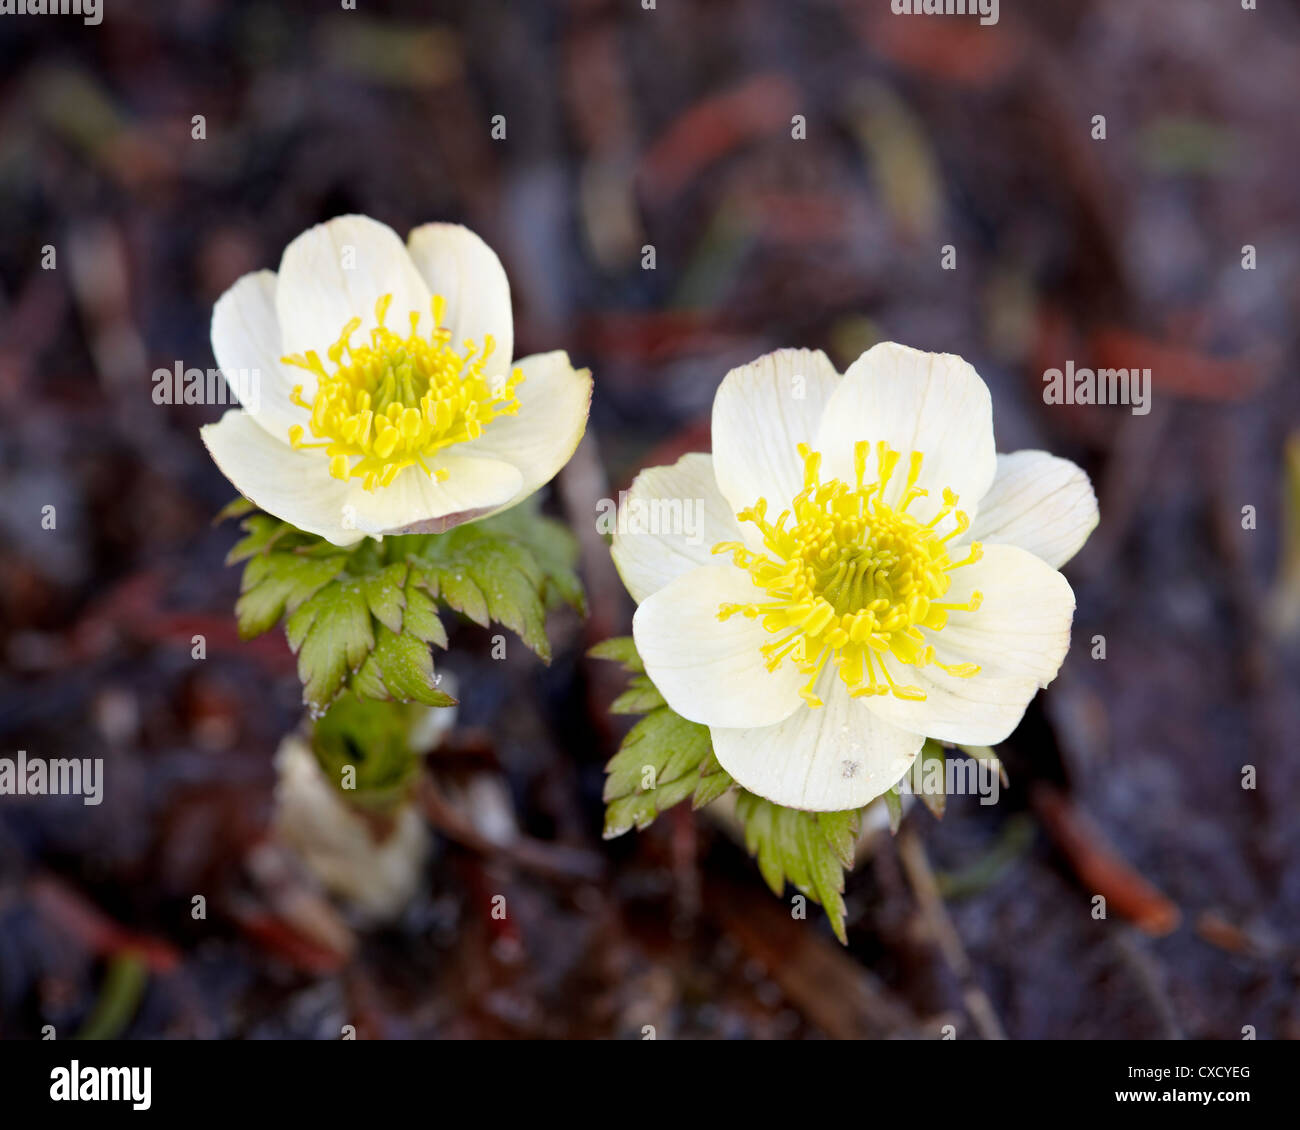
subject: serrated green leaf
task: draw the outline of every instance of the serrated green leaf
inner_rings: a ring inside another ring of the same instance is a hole
[[[1008,787],[1010,783],[1004,766],[995,750],[991,747],[985,746],[959,745],[956,746],[970,757],[980,762],[996,772],[1003,787]]]
[[[783,893],[785,884],[785,869],[781,864],[778,843],[779,830],[777,826],[778,809],[761,798],[743,791],[737,799],[737,811],[744,822],[746,846],[749,853],[757,859],[760,872],[768,885],[778,897]]]
[[[449,645],[446,632],[437,613],[437,607],[432,598],[413,584],[408,584],[406,591],[406,602],[404,624],[405,630],[427,643],[434,644],[444,649]]]
[[[514,631],[526,645],[548,663],[551,657],[549,642],[545,633],[545,608],[538,596],[539,588],[545,582],[539,569],[523,547],[501,544],[479,546],[471,556],[470,570],[478,587],[485,597],[489,617]]]
[[[360,586],[369,609],[376,619],[394,632],[401,632],[406,600],[404,588],[409,567],[404,561],[381,568],[378,572],[360,577]]]
[[[494,620],[515,632],[545,662],[550,660],[550,646],[544,630],[548,595],[554,591],[582,612],[586,604],[574,568],[577,557],[577,542],[561,525],[539,515],[532,500],[493,518],[455,528],[447,533],[385,540],[405,543],[402,550],[413,563],[412,577],[432,595],[485,628]]]
[[[240,636],[246,640],[269,630],[282,616],[292,613],[341,571],[347,557],[337,555],[323,558],[311,558],[292,553],[272,553],[252,557],[246,565],[241,584],[243,591],[235,606]]]
[[[349,672],[359,668],[375,646],[371,616],[359,584],[347,581],[336,581],[322,588],[291,615],[286,624],[286,632],[291,648],[298,654],[298,672],[304,687],[305,701],[318,708],[324,708],[334,699]]]
[[[482,627],[487,627],[490,623],[486,598],[473,578],[468,575],[467,566],[462,565],[459,572],[441,571],[437,572],[437,587],[436,594],[451,607]]]
[[[822,905],[837,937],[844,944],[847,940],[844,931],[845,908],[842,896],[844,885],[844,869],[820,819],[808,820],[806,816],[798,821],[799,831],[799,845],[807,870],[812,894]]]
[[[946,808],[946,779],[945,775],[946,757],[942,743],[927,738],[912,768],[914,791],[936,819],[942,819]],[[934,787],[937,780],[938,790]]]
[[[355,675],[352,686],[356,693],[375,699],[391,699],[401,702],[418,702],[430,706],[455,706],[456,700],[437,687],[433,663],[428,644],[410,635],[395,633],[382,624],[377,629],[375,647]]]
[[[524,545],[465,526],[449,532],[438,542],[427,542],[418,556],[424,567],[419,581],[453,608],[485,628],[494,620],[513,630],[535,652],[548,662],[551,654],[545,632],[545,608],[541,591],[545,584],[545,574]]]
[[[464,525],[442,534],[393,536],[378,542],[367,538],[344,550],[266,514],[250,513],[251,506],[238,499],[227,512],[244,516],[244,535],[231,551],[229,561],[245,563],[236,610],[241,635],[247,638],[269,630],[279,620],[286,617],[286,632],[298,657],[307,702],[319,710],[345,685],[362,694],[444,706],[453,700],[434,687],[429,644],[446,647],[447,635],[438,611],[438,599],[486,627],[495,621],[514,631],[546,661],[551,654],[545,631],[545,610],[549,592],[559,585],[574,604],[581,605],[581,589],[573,572],[577,543],[530,504],[507,524],[495,519]]]
[[[692,795],[697,783],[697,778],[695,774],[690,775],[666,782],[661,782],[654,791],[654,799],[657,812],[662,812],[672,808]]]
[[[213,518],[212,524],[216,526],[227,520],[244,516],[256,510],[256,504],[242,496],[238,496],[223,507]]]
[[[888,811],[889,823],[891,834],[896,835],[900,827],[903,814],[901,798],[898,791],[897,785],[882,795]]]
[[[635,676],[631,681],[628,689],[616,698],[609,708],[612,714],[644,714],[667,704],[662,696],[647,676]]]
[[[789,881],[798,889],[807,893],[815,893],[813,889],[811,861],[805,853],[805,826],[811,824],[815,826],[815,817],[809,818],[807,814],[779,806],[774,806],[773,829],[777,859],[786,873]]]
[[[608,766],[604,796],[607,806],[604,836],[610,839],[631,829],[647,827],[660,813],[690,797],[696,810],[725,794],[735,783],[716,760],[707,727],[685,720],[670,709],[645,672],[631,637],[621,637],[599,643],[587,653],[593,657],[616,661],[633,674],[629,687],[609,708],[616,714],[641,713],[645,715],[628,733]],[[648,779],[654,781],[651,788],[643,787]]]
[[[692,807],[696,810],[702,809],[728,792],[735,784],[734,780],[721,766],[711,748],[701,765],[699,772],[699,783],[692,798]]]
[[[265,514],[254,514],[246,519],[241,525],[246,534],[228,553],[224,563],[229,566],[242,562],[258,554],[267,552],[277,541],[287,535],[293,528]]]
[[[665,706],[659,706],[641,719],[626,736],[619,750],[608,764],[604,798],[607,804],[605,835],[609,839],[633,827],[645,828],[662,812],[691,796],[700,785],[700,766],[712,754],[708,728],[685,720]]]
[[[627,796],[614,801],[607,806],[603,834],[604,839],[614,839],[635,827],[639,830],[649,826],[658,814],[657,802],[652,793]]]
[[[818,818],[822,831],[836,856],[845,869],[852,868],[855,861],[857,840],[860,829],[861,810],[849,810],[845,811],[820,813]]]
[[[736,812],[744,824],[746,849],[755,857],[764,880],[778,897],[782,896],[787,883],[822,905],[838,940],[845,942],[844,870],[851,866],[861,810],[827,813],[811,813],[779,806],[742,789],[737,796]]]
[[[575,568],[578,558],[578,543],[571,531],[558,521],[541,515],[535,497],[480,524],[489,532],[500,532],[518,542],[527,549],[542,571],[547,591],[552,592],[581,615],[587,615],[586,596]]]
[[[711,745],[707,727],[687,721],[665,706],[646,715],[628,733],[618,751],[606,767],[608,778],[603,792],[607,801],[639,791],[648,777],[653,776],[654,787],[674,781],[697,769]]]
[[[587,653],[588,657],[619,662],[626,671],[641,674],[646,673],[632,636],[609,638],[593,646]]]
[[[641,829],[652,823],[659,813],[691,796],[694,809],[706,806],[737,786],[715,757],[707,727],[683,719],[669,708],[647,675],[631,637],[616,637],[595,646],[588,653],[591,657],[620,662],[632,675],[628,688],[611,706],[612,713],[645,713],[607,764],[605,838],[613,838],[635,827]],[[768,886],[780,898],[788,883],[823,906],[836,937],[845,944],[844,870],[853,865],[862,809],[817,814],[779,806],[740,788],[735,810],[742,823],[746,847]],[[655,787],[642,789],[652,768]]]

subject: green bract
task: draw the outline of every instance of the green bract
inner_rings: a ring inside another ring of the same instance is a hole
[[[649,826],[659,814],[690,797],[693,809],[700,810],[735,789],[737,815],[743,823],[747,851],[757,857],[758,867],[774,893],[781,896],[787,881],[808,897],[821,904],[838,939],[845,943],[844,869],[852,867],[861,810],[816,813],[784,808],[740,788],[714,757],[708,727],[684,719],[669,708],[646,674],[631,636],[606,640],[591,650],[592,657],[618,661],[632,676],[629,687],[611,706],[612,713],[645,715],[629,732],[606,768],[604,837],[608,839]]]
[[[362,697],[447,707],[455,701],[439,688],[429,645],[448,645],[438,606],[443,605],[486,627],[495,622],[508,628],[547,663],[551,655],[544,622],[548,604],[559,600],[585,612],[585,598],[575,570],[577,542],[558,522],[540,515],[535,504],[525,503],[495,517],[435,534],[391,536],[342,548],[254,509],[241,499],[223,511],[223,517],[242,516],[245,536],[228,554],[227,564],[245,563],[236,614],[243,639],[264,633],[283,618],[290,646],[297,655],[305,702],[318,717],[345,687]]]

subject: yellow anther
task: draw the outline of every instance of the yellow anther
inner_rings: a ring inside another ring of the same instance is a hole
[[[935,664],[951,675],[964,678],[973,676],[978,673],[981,669],[979,665],[968,662],[950,665],[934,660]]]
[[[721,604],[719,620],[741,612],[760,621],[775,638],[760,650],[771,671],[787,659],[810,678],[799,694],[811,706],[822,705],[813,687],[828,660],[853,696],[890,694],[906,701],[926,698],[921,687],[895,682],[889,665],[922,667],[934,663],[953,676],[970,677],[980,670],[971,663],[938,664],[927,634],[942,631],[951,611],[976,611],[983,597],[975,590],[964,603],[940,602],[952,584],[951,571],[980,559],[982,548],[973,542],[960,562],[950,556],[948,544],[969,528],[969,516],[957,509],[958,495],[946,488],[938,512],[924,525],[905,512],[910,504],[928,493],[918,486],[923,460],[921,452],[910,452],[902,498],[896,508],[885,501],[886,490],[903,456],[883,442],[875,444],[877,479],[864,482],[872,445],[864,440],[854,445],[855,488],[837,479],[820,481],[821,454],[800,443],[797,450],[804,467],[803,487],[775,524],[768,521],[769,500],[761,498],[736,516],[759,530],[765,552],[756,552],[737,541],[717,543],[712,552],[730,554],[735,565],[746,571],[767,597],[751,604]],[[937,529],[951,514],[953,528],[941,536]]]
[[[394,297],[388,293],[378,298],[374,308],[376,323],[365,342],[353,344],[352,339],[363,323],[360,317],[351,318],[325,353],[334,370],[328,372],[315,349],[282,358],[282,362],[305,370],[315,378],[312,399],[306,400],[302,384],[293,389],[289,401],[309,413],[308,423],[291,425],[288,439],[294,448],[326,448],[331,474],[341,479],[360,478],[366,491],[390,485],[402,470],[414,466],[439,481],[448,475],[429,461],[442,449],[477,438],[496,417],[517,414],[520,406],[515,390],[525,377],[517,366],[506,376],[484,374],[484,367],[496,344],[486,335],[481,349],[473,341],[464,342],[461,353],[450,347],[451,332],[442,325],[448,305],[442,295],[431,298],[432,328],[424,337],[419,334],[420,312],[411,311],[409,335],[402,337],[384,325]],[[305,442],[307,430],[318,443]]]

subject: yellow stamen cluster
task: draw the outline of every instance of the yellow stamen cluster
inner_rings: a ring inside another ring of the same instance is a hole
[[[304,427],[296,424],[289,429],[289,441],[295,449],[325,448],[331,475],[339,479],[362,478],[365,490],[390,485],[401,470],[413,465],[439,480],[447,478],[446,470],[432,468],[424,461],[446,447],[477,438],[495,417],[517,414],[520,404],[513,390],[525,378],[517,366],[508,377],[488,378],[483,370],[495,347],[491,335],[485,336],[481,351],[473,341],[464,342],[459,353],[451,344],[451,331],[441,326],[447,303],[440,295],[432,298],[433,328],[427,338],[418,335],[419,313],[411,311],[409,336],[401,337],[383,325],[393,296],[387,293],[375,302],[376,321],[368,343],[353,345],[350,339],[363,323],[360,317],[350,319],[326,354],[335,371],[329,373],[315,350],[281,359],[316,376],[316,391],[310,404],[304,398],[302,385],[294,387],[291,402],[310,411],[309,430],[318,443],[304,443]]]
[[[940,603],[951,584],[951,571],[981,559],[981,543],[972,543],[963,559],[953,561],[947,545],[970,527],[969,515],[957,509],[958,496],[945,487],[942,508],[924,525],[907,513],[912,503],[929,492],[917,486],[924,454],[911,453],[905,489],[895,508],[884,499],[901,455],[883,442],[877,444],[878,480],[863,485],[870,445],[865,441],[855,444],[856,489],[838,479],[819,481],[821,455],[800,443],[798,450],[805,466],[804,488],[774,523],[767,520],[767,500],[763,498],[736,516],[758,527],[770,556],[753,552],[740,542],[718,543],[712,552],[729,554],[772,599],[762,602],[720,605],[719,620],[741,611],[778,637],[761,649],[771,671],[787,657],[810,679],[800,694],[811,707],[824,705],[812,690],[828,659],[833,658],[839,674],[853,696],[890,694],[903,699],[924,700],[926,692],[915,686],[896,684],[885,663],[886,656],[917,668],[933,663],[953,675],[967,678],[979,672],[977,664],[940,664],[920,628],[941,631],[951,610],[975,611],[983,596],[975,590],[965,603]],[[941,536],[938,529],[951,514],[953,528]]]

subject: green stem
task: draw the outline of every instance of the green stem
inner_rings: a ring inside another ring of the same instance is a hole
[[[148,978],[147,966],[138,955],[130,952],[122,952],[111,959],[99,997],[91,1014],[75,1038],[83,1040],[114,1039],[120,1037],[135,1015],[141,1001]]]

